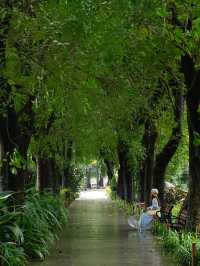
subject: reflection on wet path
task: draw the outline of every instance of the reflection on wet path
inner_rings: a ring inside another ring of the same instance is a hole
[[[70,208],[70,215],[69,222],[61,237],[51,255],[46,261],[39,263],[32,263],[31,266],[141,266],[145,265],[152,266],[173,266],[174,264],[170,264],[169,260],[160,254],[160,251],[154,242],[153,237],[149,234],[142,235],[136,231],[131,230],[127,224],[127,219],[121,211],[119,211],[111,201],[105,197],[104,191],[96,191],[96,200],[93,192],[89,191],[87,192],[83,192],[80,199],[75,201]]]

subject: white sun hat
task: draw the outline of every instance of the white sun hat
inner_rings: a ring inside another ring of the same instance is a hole
[[[159,194],[159,193],[158,189],[154,188],[152,190],[151,188],[151,193],[154,194]]]

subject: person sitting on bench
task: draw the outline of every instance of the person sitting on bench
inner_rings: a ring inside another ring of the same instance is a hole
[[[140,231],[147,230],[151,229],[152,225],[152,223],[156,214],[156,212],[160,209],[159,205],[158,192],[159,194],[158,189],[155,188],[151,190],[151,196],[152,202],[151,206],[148,207],[146,212],[145,212],[141,215],[139,220],[138,227],[139,227]]]
[[[156,211],[157,213],[160,209],[159,204],[158,194],[158,190],[156,189],[152,189],[151,192],[152,203],[142,215],[141,214],[139,220],[137,216],[137,215],[130,216],[128,219],[128,225],[135,229],[140,229],[140,231],[150,229],[153,221],[156,216]],[[144,203],[140,203],[139,205],[144,211],[145,209]]]

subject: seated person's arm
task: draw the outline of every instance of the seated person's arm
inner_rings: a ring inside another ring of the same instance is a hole
[[[152,203],[152,205],[147,208],[150,210],[154,210],[159,209],[158,200],[155,198],[153,198]]]

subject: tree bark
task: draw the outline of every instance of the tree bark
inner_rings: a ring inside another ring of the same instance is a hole
[[[156,128],[153,121],[149,120],[147,120],[147,122],[145,124],[145,130],[143,142],[144,142],[145,150],[146,155],[145,156],[144,166],[143,171],[145,172],[141,172],[141,174],[145,175],[140,177],[143,178],[143,183],[144,187],[143,191],[144,195],[143,195],[146,206],[149,206],[150,204],[150,192],[152,188],[153,178],[154,161],[155,155],[155,145],[157,137],[157,133]]]
[[[72,140],[68,140],[67,144],[66,142],[65,151],[65,161],[64,176],[63,185],[64,187],[68,187],[70,184],[70,179],[72,175],[72,164],[71,166],[72,160],[73,146],[73,142]]]
[[[15,195],[16,200],[16,204],[23,203],[24,193],[24,188],[27,171],[26,166],[27,156],[27,152],[31,138],[33,129],[32,123],[33,124],[34,115],[32,111],[32,98],[30,97],[24,109],[24,113],[28,116],[30,120],[25,122],[21,122],[20,117],[11,106],[8,108],[6,117],[0,117],[0,124],[1,140],[4,152],[3,159],[2,173],[3,177],[3,189],[6,190],[17,192]],[[17,173],[13,173],[12,168],[13,168],[12,163],[12,157],[15,152],[19,153],[20,158],[22,164],[22,168],[17,168]]]
[[[52,177],[52,188],[54,193],[57,194],[60,190],[60,189],[62,186],[62,175],[59,175],[59,171],[54,158],[51,158],[50,161],[51,167],[50,174],[51,172],[50,176]]]
[[[106,166],[108,179],[108,184],[110,184],[112,179],[114,178],[114,164],[111,160],[107,159],[104,159],[104,162]]]
[[[91,189],[91,179],[90,181],[91,177],[91,169],[89,168],[90,169],[86,169],[86,187],[87,189]]]
[[[159,196],[160,202],[162,207],[164,207],[164,179],[166,170],[169,163],[176,151],[179,145],[181,139],[182,133],[182,119],[183,113],[184,99],[182,89],[177,89],[174,93],[175,104],[174,107],[174,121],[175,123],[170,137],[168,141],[160,153],[156,155],[156,158],[154,170],[154,178],[153,183],[154,187],[158,189],[159,191]]]
[[[42,158],[40,156],[37,160],[37,187],[40,192],[42,192],[46,190],[48,190],[52,188],[52,176],[50,176],[51,172],[50,167],[50,160],[46,158]]]
[[[99,167],[99,187],[103,187],[104,185],[104,181],[103,176],[102,167]]]
[[[19,153],[24,163],[26,162],[27,150],[30,142],[33,126],[33,120],[34,116],[32,111],[33,97],[30,95],[28,99],[21,112],[16,113],[13,102],[8,102],[9,97],[10,99],[11,88],[6,78],[2,75],[2,71],[0,77],[0,83],[1,93],[0,100],[2,104],[3,112],[0,116],[0,122],[1,142],[3,153],[3,164],[2,168],[3,182],[3,190],[11,190],[16,192],[16,202],[18,203],[23,202],[24,187],[24,183],[25,173],[27,173],[26,169],[24,164],[22,168],[18,169],[16,174],[13,174],[12,170],[11,161],[11,157],[16,150]],[[5,68],[6,60],[6,45],[10,24],[11,15],[12,7],[12,1],[3,1],[0,5],[3,9],[4,7],[8,14],[0,21],[1,26],[0,41],[0,68],[3,70]],[[29,117],[29,121],[23,121],[21,114],[25,114]]]
[[[140,164],[139,178],[140,178],[139,182],[140,190],[139,188],[140,194],[140,202],[145,202],[145,160],[142,160],[142,162]]]
[[[142,143],[144,147],[145,151],[145,158],[141,161],[140,165],[140,169],[139,173],[140,177],[139,183],[140,189],[140,200],[141,202],[145,202],[145,203],[147,207],[150,203],[150,192],[152,187],[153,181],[153,172],[155,161],[155,146],[157,138],[157,131],[154,120],[156,117],[153,118],[149,116],[146,120],[144,124],[144,133]],[[158,84],[159,85],[155,88],[152,96],[149,103],[149,109],[155,109],[159,103],[165,91],[161,89],[162,84],[161,83],[159,79]]]
[[[130,168],[128,164],[127,166],[127,171],[126,175],[127,185],[127,201],[131,203],[133,200],[133,180],[132,171],[131,173]]]
[[[1,135],[0,133],[1,143],[1,162],[2,160],[3,164],[1,167],[1,174],[3,179],[2,182],[2,187],[3,189],[7,189],[8,183],[8,166],[5,162],[7,150],[5,146],[6,143],[7,145],[7,138],[6,140],[7,135],[5,131],[7,127],[7,123],[5,123],[5,118],[7,110],[7,100],[9,96],[10,90],[8,86],[8,82],[7,81],[3,75],[3,71],[5,67],[6,63],[6,45],[10,24],[10,20],[11,18],[9,13],[10,7],[8,1],[5,0],[0,3],[0,8],[5,9],[6,13],[5,17],[1,17],[0,26],[1,24],[0,39],[0,70],[1,68],[0,77],[0,84],[1,94],[0,101],[4,112],[5,113],[0,115],[0,129]]]
[[[117,195],[121,198],[123,199],[131,202],[133,197],[132,195],[133,193],[133,187],[131,170],[128,159],[128,146],[124,142],[120,141],[118,145],[118,149],[119,167],[118,174],[117,191]]]
[[[196,227],[200,222],[200,192],[199,194],[200,188],[200,111],[199,113],[200,107],[200,71],[195,69],[195,61],[190,55],[186,55],[182,57],[181,63],[183,74],[184,72],[186,87],[187,85],[187,93],[186,97],[187,109],[188,124],[189,136],[189,171],[190,175],[189,184],[189,198],[188,202],[189,218],[188,225],[190,221],[191,227],[194,231]]]
[[[105,149],[101,148],[103,149],[100,149],[100,155],[103,160],[104,163],[106,167],[106,170],[108,178],[108,185],[112,183],[111,182],[114,177],[114,163],[112,159],[111,153]]]
[[[181,58],[181,70],[185,78],[185,82],[187,90],[186,96],[187,112],[188,127],[189,135],[189,172],[190,176],[189,181],[188,204],[188,214],[189,212],[187,223],[191,225],[191,230],[195,230],[196,226],[200,224],[200,166],[200,114],[199,110],[200,104],[200,71],[197,69],[195,69],[195,59],[196,55],[192,55],[185,52]],[[172,25],[181,29],[184,33],[187,29],[187,31],[191,31],[193,26],[192,15],[190,12],[188,16],[186,23],[179,20],[175,3],[170,6],[172,17]]]
[[[122,198],[120,199],[125,199],[124,185],[123,183],[124,181],[122,168],[122,164],[121,162],[120,167],[118,170],[118,174],[117,187],[117,193],[118,197]]]

